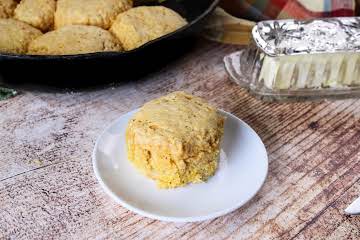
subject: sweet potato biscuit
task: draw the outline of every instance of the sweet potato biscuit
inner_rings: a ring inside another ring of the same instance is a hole
[[[115,19],[118,14],[127,10],[132,7],[132,0],[58,0],[57,5],[57,9],[55,15],[55,28],[57,29],[63,26],[68,25],[92,25],[100,27],[105,29],[109,29],[112,23]]]
[[[0,19],[0,52],[7,53],[26,54],[29,43],[36,38],[42,35],[41,31],[27,24],[17,20],[13,19]]]
[[[0,18],[8,18],[12,17],[14,10],[15,9],[17,4],[16,1],[12,0],[0,0]]]
[[[160,37],[176,30],[187,24],[186,20],[182,18],[179,14],[170,9],[160,6],[143,6],[141,7],[136,7],[118,15],[110,30],[121,42],[125,50],[130,50],[138,47],[150,41]]]
[[[218,163],[220,141],[223,131],[224,119],[216,110],[201,99],[187,94],[183,92],[175,92],[165,96],[151,101],[145,104],[135,115],[128,125],[126,133],[126,139],[128,158],[143,174],[155,180],[160,188],[171,188],[181,186],[193,182],[201,182],[206,180],[215,173]]]
[[[93,26],[75,25],[66,26],[57,30],[52,31],[45,34],[31,42],[29,46],[29,54],[42,55],[63,55],[80,54],[107,51],[120,51],[121,47],[117,39],[109,32],[98,27]]]
[[[43,31],[46,31],[52,28],[54,23],[54,15],[56,7],[56,0],[22,0],[15,9],[14,16],[17,19],[27,23]]]

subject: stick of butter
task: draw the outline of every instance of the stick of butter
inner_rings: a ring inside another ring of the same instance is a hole
[[[360,85],[360,53],[333,53],[331,54],[312,54],[277,57],[273,57],[265,56],[263,62],[259,77],[260,81],[263,81],[266,87],[270,89],[293,89],[316,88],[327,88],[325,87],[337,88]]]

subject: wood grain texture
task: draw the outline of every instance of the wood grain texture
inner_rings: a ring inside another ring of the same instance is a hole
[[[180,60],[169,65],[166,69],[138,81],[125,83],[109,88],[71,93],[26,92],[14,98],[0,102],[0,239],[360,239],[360,217],[345,217],[343,209],[360,195],[360,100],[325,101],[314,103],[265,103],[256,99],[228,80],[222,64],[222,57],[237,48],[200,41],[197,49]],[[267,147],[270,164],[269,175],[263,188],[253,200],[239,210],[217,219],[196,223],[167,223],[148,219],[132,213],[114,203],[100,188],[93,174],[91,162],[91,152],[96,138],[106,125],[124,113],[141,106],[144,102],[176,90],[184,90],[204,98],[217,107],[233,113],[245,121],[257,131]]]

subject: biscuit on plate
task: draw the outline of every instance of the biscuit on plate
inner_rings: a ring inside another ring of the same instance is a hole
[[[223,133],[224,123],[224,118],[212,107],[203,100],[183,92],[175,92],[165,96],[151,101],[145,104],[134,116],[129,122],[126,132],[126,140],[128,159],[145,175],[155,180],[159,188],[172,188],[185,185],[185,184],[206,181],[210,176],[214,175],[218,165],[220,142]]]
[[[20,20],[29,24],[43,31],[47,31],[53,27],[54,19],[54,15],[56,7],[56,0],[22,0],[17,6],[14,13],[14,18]]]
[[[112,23],[115,19],[118,14],[127,10],[132,7],[132,0],[58,0],[57,5],[57,9],[55,15],[55,28],[57,29],[63,26],[70,25],[91,25],[100,27],[105,29],[109,29]]]
[[[41,31],[23,22],[13,19],[0,19],[0,52],[7,53],[22,54],[26,54],[29,43],[36,38],[42,35]]]
[[[46,33],[29,44],[29,54],[40,55],[64,55],[79,54],[109,51],[121,51],[122,49],[117,39],[109,32],[101,28],[95,26],[75,25],[71,25]]]
[[[125,50],[129,50],[134,49],[150,41],[160,37],[176,30],[187,24],[186,20],[179,15],[179,14],[168,8],[160,6],[143,6],[141,7],[136,7],[118,15],[110,30],[121,42]]]
[[[0,0],[0,18],[8,18],[12,17],[15,7],[16,9],[17,2],[13,0]]]

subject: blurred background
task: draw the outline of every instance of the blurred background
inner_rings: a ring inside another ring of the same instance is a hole
[[[326,18],[324,17],[342,17],[359,15],[360,11],[360,0],[221,0],[220,5],[216,10],[202,34],[208,39],[224,43],[245,45],[249,43],[250,35],[251,30],[256,21],[275,19],[286,19],[290,18],[297,19]]]

